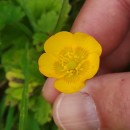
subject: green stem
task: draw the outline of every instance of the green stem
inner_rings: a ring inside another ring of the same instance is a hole
[[[59,31],[60,29],[59,30],[62,20],[62,14],[66,6],[66,4],[67,0],[62,0],[62,5],[58,19],[55,27],[53,33],[55,33]]]
[[[12,128],[14,118],[13,114],[14,116],[14,113],[15,107],[10,107],[8,111],[7,120],[6,118],[6,123],[5,130],[11,130]]]
[[[23,69],[22,69],[25,76],[25,80],[26,79],[23,87],[23,91],[21,105],[20,115],[19,124],[19,130],[25,130],[26,128],[26,122],[28,111],[28,89],[29,79],[29,75],[28,70],[29,72],[29,68],[28,63],[29,65],[28,61],[29,63],[28,59],[29,61],[28,54],[29,56],[28,51],[28,47],[29,49],[28,44],[26,44],[25,53],[25,55],[23,57],[23,65],[24,65]]]

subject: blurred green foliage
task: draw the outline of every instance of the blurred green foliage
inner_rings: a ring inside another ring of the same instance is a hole
[[[44,41],[50,36],[55,33],[62,30],[69,30],[76,16],[84,1],[84,0],[30,0],[0,0],[0,130],[19,130],[36,130],[58,130],[54,123],[52,119],[51,105],[45,101],[45,100],[41,95],[41,90],[44,83],[47,78],[39,73],[37,61],[40,55],[42,54]]]

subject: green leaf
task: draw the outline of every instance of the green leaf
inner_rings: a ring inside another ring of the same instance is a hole
[[[7,73],[9,72],[13,74],[12,78],[13,76],[16,79],[24,79],[19,77],[19,76],[24,74],[19,74],[23,72],[21,71],[26,69],[26,68],[23,63],[24,60],[25,62],[25,57],[23,57],[24,53],[24,48],[20,48],[14,47],[15,48],[11,48],[10,50],[3,54],[2,59],[2,64],[4,68]],[[36,50],[37,49],[30,48],[28,53],[29,57],[29,66],[28,70],[29,74],[29,83],[32,84],[37,84],[38,87],[40,85],[43,84],[43,81],[45,81],[45,79],[40,73],[38,69],[38,59],[40,55]]]
[[[18,104],[18,100],[15,98],[13,98],[11,94],[7,94],[5,98],[5,105],[8,106],[16,106]],[[13,91],[12,90],[12,92],[13,92]]]
[[[62,0],[54,0],[56,1],[52,0],[45,0],[47,1],[43,0],[30,0],[32,1],[28,0],[17,0],[24,9],[25,12],[28,17],[33,18],[34,21],[37,22],[38,18],[39,20],[42,15],[43,14],[47,12],[52,11],[59,12],[60,8],[61,8]],[[30,20],[32,20],[31,18]]]
[[[24,14],[21,9],[21,8],[12,4],[8,2],[0,2],[0,28],[2,29],[3,28],[5,24],[9,24],[14,23],[19,21],[23,18]]]
[[[70,9],[70,5],[68,1],[69,0],[57,0],[52,2],[52,0],[51,0],[49,0],[44,3],[49,3],[47,4],[49,5],[45,4],[44,6],[46,11],[42,11],[44,12],[42,13],[40,18],[36,21],[37,27],[36,32],[33,37],[33,41],[34,45],[36,45],[37,50],[39,51],[43,50],[43,44],[48,37],[52,35],[52,34],[57,32],[61,30],[64,26],[66,21],[67,20]],[[51,2],[51,7],[50,5]],[[48,2],[50,1],[50,3]],[[57,3],[59,4],[56,4]]]
[[[21,69],[22,65],[22,61],[21,60],[23,54],[24,56],[24,51],[25,50],[16,48],[12,48],[6,52],[2,55],[2,64],[6,72],[9,71],[13,71],[14,67],[17,71],[17,69]]]
[[[70,10],[70,6],[68,0],[49,0],[45,1],[41,0],[17,0],[24,10],[24,11],[28,18],[31,24],[35,31],[36,32],[44,32],[48,34],[49,33],[56,32],[54,31],[55,27],[57,28],[56,31],[57,31],[61,29],[63,26],[65,21],[66,21],[68,14]],[[58,25],[58,29],[57,27]]]
[[[27,33],[29,32],[25,30],[27,29],[22,29],[25,27],[23,27],[24,25],[19,24],[21,23],[15,23],[17,24],[7,25],[1,32],[0,38],[1,46],[1,50],[4,51],[13,46],[14,45],[20,47],[18,48],[23,47],[24,47],[26,42],[30,40],[31,39],[29,39],[31,35],[30,33],[32,32]]]
[[[26,130],[41,130],[39,124],[35,118],[34,120],[34,115],[31,111],[30,113],[29,111],[27,121]]]
[[[14,106],[20,102],[22,98],[23,87],[25,86],[14,88],[10,87],[5,90],[6,95],[5,102],[6,105]],[[29,91],[28,89],[29,93],[30,94],[31,94],[33,90],[32,87],[29,87]]]
[[[44,43],[47,39],[49,37],[48,34],[43,33],[39,32],[38,32],[34,34],[33,39],[33,44],[35,45],[38,52],[43,52],[43,49]]]
[[[49,35],[49,33],[53,32],[54,29],[57,23],[58,15],[57,16],[56,12],[52,11],[48,11],[50,12],[45,13],[41,16],[40,20],[38,20],[37,30],[40,32],[42,32]]]
[[[55,32],[57,32],[61,30],[64,25],[66,20],[67,20],[69,11],[70,11],[70,5],[68,1],[68,0],[58,0],[54,1],[51,3],[52,5],[48,7],[48,10],[42,14],[40,19],[38,20],[37,25],[37,31],[40,32],[50,35]],[[57,7],[56,4],[53,4],[54,2],[56,3],[56,2],[60,4],[57,4]]]
[[[33,37],[33,44],[36,45],[36,46],[38,50],[41,50],[38,47],[40,44],[37,43],[41,43],[41,46],[40,46],[42,49],[43,50],[43,44],[48,37],[48,35],[47,34],[41,33],[39,32],[39,33],[35,33]],[[41,46],[42,46],[42,47]]]
[[[39,72],[38,61],[39,56],[40,56],[39,52],[35,51],[37,50],[33,48],[30,48],[29,51],[29,84],[34,83],[34,82],[39,84],[38,85],[38,86],[42,85],[45,81],[45,77]]]
[[[33,97],[30,101],[29,108],[34,112],[34,116],[35,118],[39,123],[40,124],[42,125],[50,121],[51,121],[51,108],[50,104],[46,101],[44,100],[42,96],[38,96],[40,97],[35,98],[37,97]]]
[[[22,91],[23,91],[22,87],[18,88],[10,88],[6,89],[6,94],[7,94],[11,96],[10,99],[14,98],[12,99],[14,100],[18,100],[16,101],[21,100],[22,96]]]
[[[7,97],[6,104],[14,104],[19,103],[20,99],[21,100],[23,88],[24,86],[24,81],[25,83],[27,79],[25,77],[24,72],[27,68],[24,63],[25,59],[26,61],[25,52],[24,48],[19,48],[15,47],[13,48],[12,48],[8,51],[2,56],[2,64],[6,72],[6,78],[8,79],[9,83],[9,87],[10,88],[6,89],[6,93]],[[45,77],[41,75],[38,69],[38,64],[37,62],[39,55],[35,49],[31,48],[28,51],[28,63],[29,65],[28,70],[27,70],[29,75],[28,80],[29,94],[33,94],[36,87],[40,87],[39,88],[40,91],[41,87],[45,80]]]

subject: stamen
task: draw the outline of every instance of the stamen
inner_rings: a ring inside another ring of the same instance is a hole
[[[54,66],[58,68],[55,70],[60,70],[60,73],[65,73],[66,77],[70,78],[70,79],[74,78],[72,79],[77,79],[79,75],[83,72],[84,68],[83,66],[84,62],[86,59],[87,55],[87,51],[85,49],[81,48],[77,47],[79,48],[71,49],[73,48],[67,48],[61,51],[59,59],[59,61],[58,65]]]

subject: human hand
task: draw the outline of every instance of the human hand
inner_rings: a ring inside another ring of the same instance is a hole
[[[54,103],[53,116],[56,123],[60,129],[69,130],[99,130],[97,129],[106,130],[130,130],[130,122],[129,124],[130,116],[130,73],[111,73],[114,72],[120,72],[124,70],[128,66],[129,62],[130,52],[130,32],[129,28],[130,22],[129,20],[130,16],[130,0],[108,0],[110,1],[102,0],[87,0],[84,5],[74,23],[71,32],[84,32],[89,34],[95,37],[99,42],[102,45],[103,51],[101,59],[101,66],[98,73],[98,76],[87,81],[84,89],[77,93],[71,94],[62,94],[53,88],[54,79],[48,78],[44,86],[43,96],[51,103]],[[112,74],[105,74],[110,73]]]

